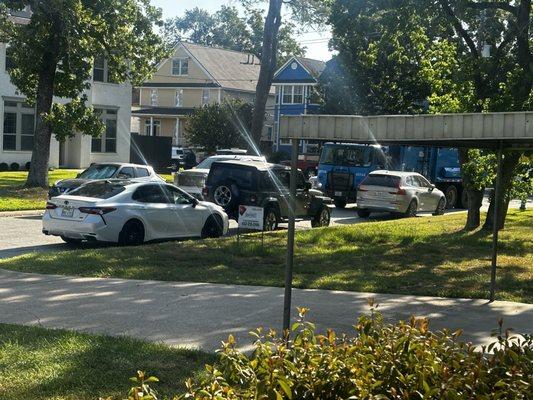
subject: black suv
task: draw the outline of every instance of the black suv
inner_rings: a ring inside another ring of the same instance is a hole
[[[288,209],[290,178],[290,168],[280,165],[270,164],[259,161],[225,161],[213,163],[206,181],[206,186],[203,190],[203,195],[205,199],[223,207],[230,218],[237,220],[239,205],[264,207],[264,230],[273,230],[277,229],[279,222],[288,218]],[[310,219],[313,227],[319,227],[328,226],[330,222],[330,210],[328,206],[333,201],[328,197],[324,196],[322,192],[312,189],[310,183],[306,182],[302,172],[298,171],[296,203],[296,219]]]

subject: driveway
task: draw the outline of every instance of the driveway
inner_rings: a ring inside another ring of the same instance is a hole
[[[248,332],[260,326],[279,330],[282,322],[283,300],[283,288],[192,283],[86,278],[31,274],[0,270],[0,322],[68,329],[119,336],[124,335],[167,344],[198,348],[211,351],[219,347],[221,340],[226,340],[229,334],[235,335],[241,348],[247,350],[251,342]],[[478,344],[491,342],[490,332],[498,327],[497,320],[503,317],[505,327],[512,327],[515,333],[533,333],[533,305],[499,301],[489,304],[486,300],[452,299],[418,296],[392,295],[335,291],[294,289],[292,305],[310,307],[309,320],[315,322],[320,333],[331,327],[339,333],[351,333],[358,316],[369,311],[366,299],[373,297],[387,321],[408,320],[412,315],[429,317],[432,329],[464,329],[463,339]]]

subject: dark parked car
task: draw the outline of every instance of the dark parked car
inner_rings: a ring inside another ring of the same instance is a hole
[[[197,159],[196,155],[192,149],[179,147],[174,146],[172,149],[172,169],[175,171],[179,171],[180,168],[189,169],[195,167],[197,164]]]
[[[103,163],[101,164],[93,164],[88,168],[79,174],[73,179],[66,179],[57,181],[49,190],[48,197],[50,198],[65,194],[76,188],[88,182],[96,180],[123,179],[134,179],[138,181],[152,181],[163,182],[165,181],[156,174],[151,166],[125,163]]]
[[[290,181],[290,168],[282,165],[270,164],[259,161],[226,161],[213,163],[210,170],[203,193],[205,199],[223,207],[230,218],[237,220],[239,205],[264,207],[264,230],[275,230],[280,222],[288,218],[289,185]],[[310,184],[306,182],[302,172],[298,170],[296,205],[296,218],[301,219],[310,219],[313,227],[329,226],[330,220],[330,210],[328,206],[332,201],[329,197],[324,196],[322,192],[311,188]]]

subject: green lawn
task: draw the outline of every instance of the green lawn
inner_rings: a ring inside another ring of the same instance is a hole
[[[440,217],[393,220],[302,231],[297,231],[294,274],[295,287],[455,297],[486,298],[490,273],[491,235],[481,231],[466,233],[461,231],[467,216],[463,212]],[[240,243],[233,237],[201,241],[168,242],[131,248],[102,247],[26,255],[0,261],[0,268],[29,272],[104,277],[244,284],[255,285],[283,286],[284,278],[286,231],[265,235],[265,246],[261,247],[260,234],[242,237]],[[533,210],[524,212],[510,211],[505,229],[501,233],[497,299],[533,303]]]
[[[27,189],[23,187],[28,173],[25,171],[12,171],[8,172],[0,172],[0,212],[5,211],[13,211],[28,210],[43,209],[46,202],[47,190],[36,188]],[[49,181],[50,185],[54,184],[57,180],[64,179],[74,178],[80,170],[64,169],[59,169],[49,172]],[[161,174],[162,177],[171,183],[172,179],[171,174]]]
[[[129,387],[129,378],[135,375],[135,371],[139,369],[159,378],[160,382],[154,386],[164,398],[184,389],[183,384],[185,379],[202,372],[206,363],[212,363],[216,360],[214,355],[196,351],[173,348],[160,344],[149,343],[132,339],[83,334],[68,331],[0,324],[0,399],[8,400],[95,400],[100,397],[124,399]]]

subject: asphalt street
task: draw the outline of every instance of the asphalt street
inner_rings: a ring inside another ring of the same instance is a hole
[[[8,258],[36,251],[54,251],[69,250],[74,246],[65,244],[59,237],[47,236],[41,233],[41,216],[39,212],[22,212],[18,215],[4,216],[0,216],[0,258]],[[359,219],[355,210],[355,204],[350,204],[344,209],[339,209],[332,207],[332,213],[331,226],[353,224],[368,221],[368,219]],[[375,214],[370,217],[370,220],[384,220],[393,218],[387,214]],[[296,225],[298,229],[309,229],[311,226],[309,221],[297,221]],[[236,233],[237,229],[237,224],[234,220],[230,222],[230,235]],[[511,208],[518,208],[520,204],[517,200],[511,203]],[[88,247],[95,246],[94,244],[82,244],[77,247]],[[280,229],[287,229],[287,224],[280,224]],[[533,203],[530,199],[528,203],[528,208],[533,207]],[[446,212],[463,212],[463,210],[450,210]],[[483,207],[486,211],[488,204],[486,200]],[[432,214],[420,214],[423,216],[429,216]]]

